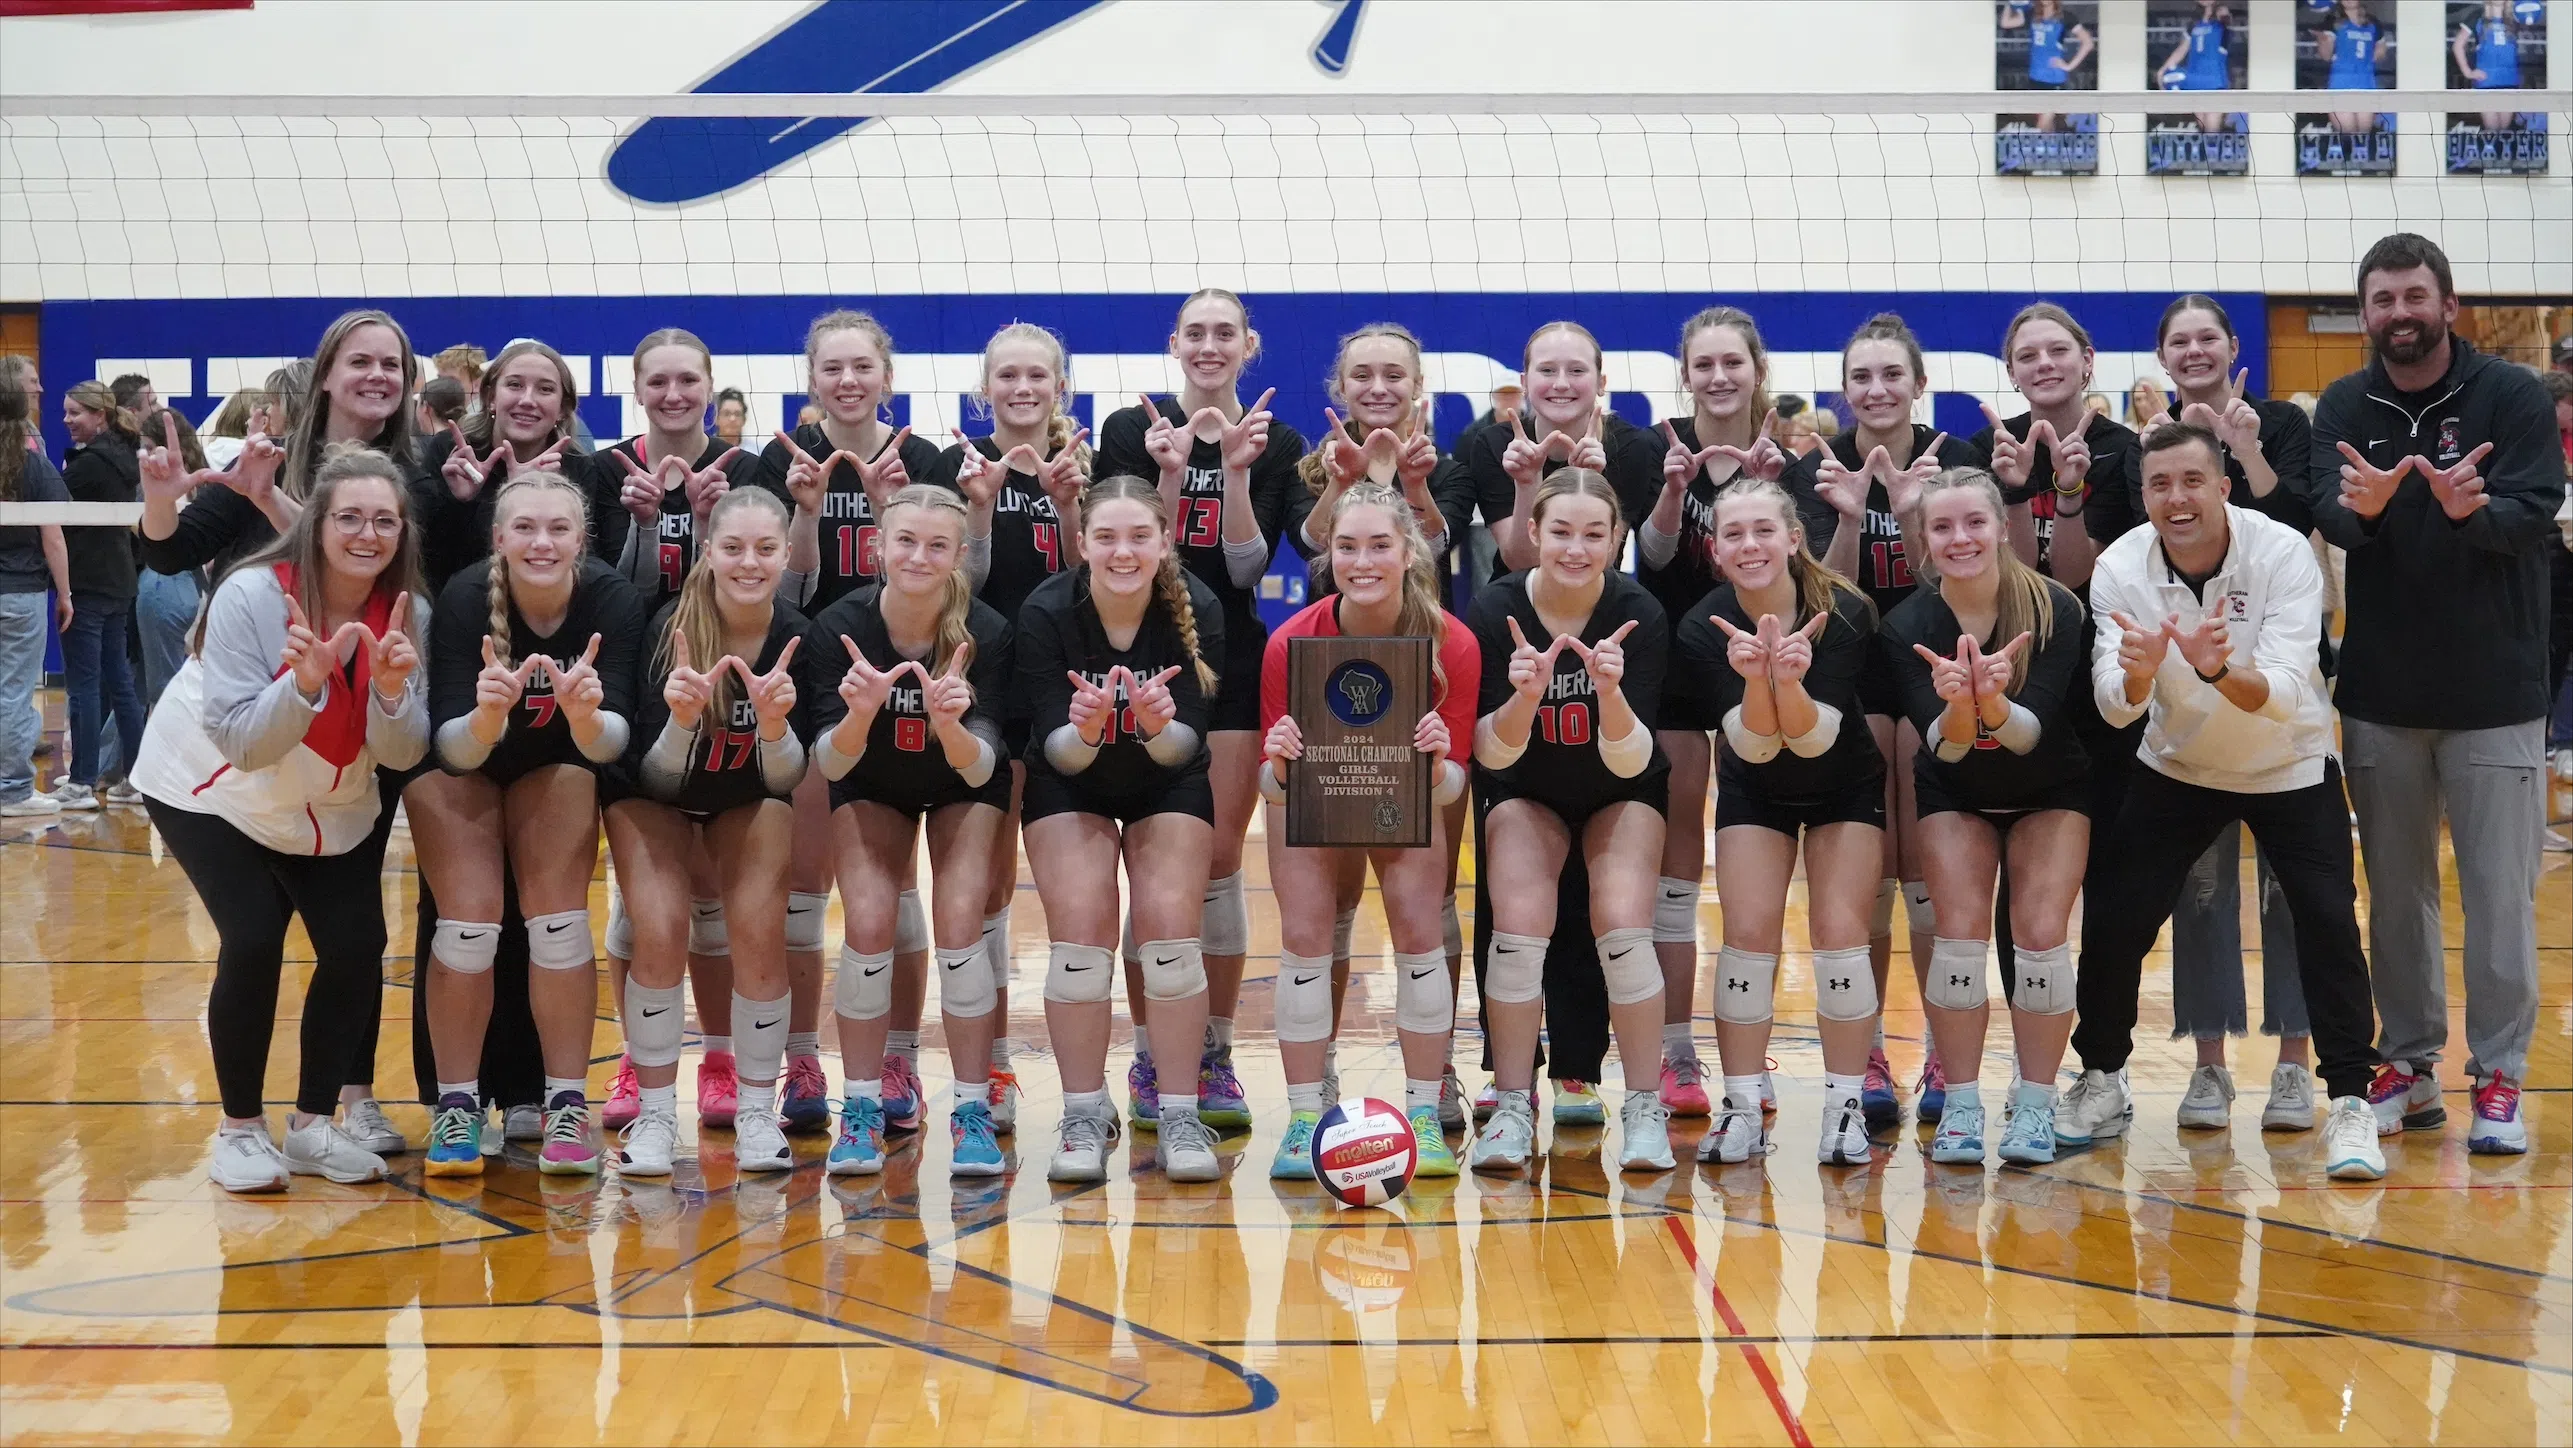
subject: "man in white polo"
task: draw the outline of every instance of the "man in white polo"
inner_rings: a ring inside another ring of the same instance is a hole
[[[2142,507],[2152,526],[2131,531],[2100,554],[2091,582],[2094,699],[2112,726],[2149,715],[2137,773],[2113,829],[2119,847],[2096,859],[2086,889],[2073,1042],[2085,1069],[2080,1111],[2059,1118],[2059,1138],[2074,1144],[2121,1130],[2126,1093],[2117,1076],[2130,1054],[2141,970],[2192,865],[2221,831],[2245,823],[2268,858],[2293,919],[2318,1065],[2332,1101],[2323,1154],[2332,1176],[2374,1180],[2385,1171],[2367,1087],[2376,1064],[2370,984],[2355,911],[2355,864],[2330,702],[2318,661],[2321,572],[2304,536],[2226,501],[2230,486],[2216,435],[2197,425],[2167,422],[2141,441]]]

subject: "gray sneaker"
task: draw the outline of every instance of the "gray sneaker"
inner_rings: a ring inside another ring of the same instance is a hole
[[[318,1175],[340,1184],[353,1184],[382,1179],[386,1173],[385,1161],[346,1136],[331,1118],[319,1117],[303,1126],[291,1128],[284,1139],[283,1156],[290,1171],[299,1175]]]
[[[1092,1115],[1066,1110],[1059,1123],[1058,1147],[1049,1164],[1047,1180],[1066,1183],[1086,1183],[1106,1180],[1108,1152],[1121,1130],[1115,1115]]]
[[[378,1101],[370,1097],[343,1105],[341,1133],[363,1148],[378,1155],[399,1154],[411,1149],[407,1140],[389,1120]]]
[[[1468,1164],[1473,1170],[1505,1172],[1523,1169],[1532,1158],[1536,1126],[1531,1092],[1521,1090],[1499,1092],[1497,1107],[1484,1124],[1469,1151]]]
[[[2315,1117],[2314,1080],[2306,1066],[2294,1063],[2281,1063],[2274,1070],[2261,1120],[2263,1131],[2305,1131],[2313,1128]]]
[[[1213,1132],[1196,1113],[1175,1109],[1166,1103],[1160,1116],[1158,1156],[1165,1176],[1172,1182],[1197,1183],[1218,1180],[1222,1168],[1214,1150],[1215,1140]]]
[[[101,806],[98,796],[90,786],[65,782],[57,784],[51,792],[52,797],[59,808],[65,811],[97,811]]]
[[[220,1128],[216,1134],[209,1169],[211,1181],[229,1192],[245,1194],[286,1191],[289,1175],[288,1165],[263,1125],[245,1128]]]
[[[2195,1068],[2177,1114],[2178,1125],[2183,1128],[2220,1130],[2230,1125],[2231,1109],[2237,1093],[2227,1068],[2219,1065],[2202,1065]]]
[[[1662,1105],[1654,1092],[1628,1089],[1620,1108],[1621,1141],[1620,1170],[1669,1171],[1675,1166],[1668,1133],[1669,1109]]]
[[[145,797],[127,781],[119,780],[99,793],[106,804],[124,806],[141,806]]]

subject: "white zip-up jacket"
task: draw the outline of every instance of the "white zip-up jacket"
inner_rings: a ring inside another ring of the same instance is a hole
[[[2184,783],[2237,793],[2277,793],[2322,783],[2327,761],[2335,755],[2333,709],[2319,665],[2322,577],[2305,536],[2259,514],[2226,504],[2229,543],[2222,565],[2205,586],[2204,601],[2170,566],[2153,527],[2133,528],[2099,554],[2091,582],[2094,695],[2105,721],[2120,727],[2150,713],[2138,756],[2147,766]],[[2199,676],[2175,645],[2167,651],[2144,703],[2129,703],[2119,655],[2122,631],[2111,614],[2122,613],[2148,629],[2175,615],[2184,631],[2215,614],[2226,626],[2232,669],[2258,671],[2268,681],[2269,697],[2258,712],[2244,712]]]
[[[346,681],[335,675],[317,701],[306,701],[291,675],[279,667],[288,621],[284,591],[274,569],[256,566],[231,572],[210,600],[202,649],[186,660],[152,711],[130,780],[138,790],[165,806],[219,817],[252,839],[284,855],[340,855],[362,843],[375,827],[381,806],[375,766],[408,769],[425,757],[428,739],[425,665],[411,674],[397,708],[389,708],[371,687],[365,688],[363,736],[325,745],[342,759],[327,758],[308,735]],[[425,600],[415,600],[407,629],[425,657],[429,611]]]

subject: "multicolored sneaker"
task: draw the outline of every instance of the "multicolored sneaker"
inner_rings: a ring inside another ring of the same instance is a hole
[[[1934,1163],[1980,1165],[1985,1161],[1984,1127],[1985,1121],[1984,1109],[1978,1105],[1959,1105],[1954,1111],[1942,1111],[1929,1153]]]
[[[782,1100],[779,1113],[784,1129],[790,1132],[812,1132],[827,1128],[830,1118],[829,1084],[820,1058],[813,1056],[789,1057],[782,1083]]]
[[[884,1117],[880,1101],[853,1096],[844,1101],[839,1132],[827,1155],[825,1172],[832,1176],[874,1175],[882,1172],[885,1162]]]
[[[599,1172],[601,1151],[591,1123],[588,1105],[581,1093],[566,1091],[558,1093],[545,1109],[545,1133],[538,1164],[541,1172],[551,1175],[590,1175]]]
[[[1311,1148],[1320,1118],[1319,1112],[1300,1111],[1291,1113],[1285,1134],[1273,1159],[1269,1175],[1272,1179],[1310,1181],[1315,1179]]]
[[[985,1102],[972,1102],[955,1106],[951,1111],[951,1175],[958,1177],[996,1177],[1003,1173],[1006,1163],[999,1146],[990,1112]]]
[[[600,1114],[600,1122],[605,1129],[620,1131],[636,1122],[641,1112],[639,1083],[630,1056],[620,1054],[618,1069],[609,1094]]]
[[[2047,1164],[2054,1160],[2058,1134],[2057,1103],[2036,1094],[2022,1094],[2015,1089],[2006,1112],[2004,1135],[1999,1148],[2001,1160],[2022,1165]]]
[[[995,1133],[999,1135],[1013,1135],[1021,1093],[1017,1077],[1012,1071],[995,1069],[990,1074],[987,1101]]]
[[[2478,1154],[2521,1154],[2528,1150],[2527,1130],[2520,1114],[2520,1087],[2505,1074],[2496,1072],[2475,1088],[2473,1095],[2473,1109],[2469,1138],[2469,1151]]]
[[[1137,1131],[1157,1131],[1160,1109],[1156,1069],[1148,1055],[1138,1052],[1130,1066],[1127,1083],[1130,1097],[1129,1120]]]
[[[889,1130],[916,1131],[920,1128],[922,1104],[925,1094],[921,1080],[913,1063],[901,1056],[889,1053],[884,1057],[880,1080],[886,1124]]]
[[[1694,1052],[1676,1056],[1666,1055],[1661,1065],[1658,1098],[1674,1117],[1705,1117],[1711,1114],[1712,1105],[1704,1086],[1704,1066]]]
[[[697,1115],[701,1126],[732,1127],[738,1108],[739,1088],[735,1057],[731,1052],[708,1051],[697,1069]]]
[[[2406,1130],[2433,1129],[2444,1125],[2445,1113],[2434,1071],[2413,1072],[2409,1063],[2398,1060],[2379,1065],[2365,1096],[2375,1116],[2379,1135],[2397,1135]]]
[[[1919,1123],[1934,1125],[1942,1120],[1945,1107],[1947,1084],[1941,1060],[1934,1047],[1926,1060],[1916,1088],[1916,1118]]]
[[[1452,1178],[1459,1175],[1460,1167],[1458,1159],[1448,1143],[1436,1106],[1423,1105],[1412,1109],[1408,1118],[1415,1137],[1415,1177]]]
[[[1556,1125],[1602,1125],[1605,1120],[1605,1106],[1593,1084],[1584,1081],[1565,1079],[1554,1082],[1552,1117]]]
[[[1881,1045],[1871,1050],[1863,1078],[1860,1102],[1867,1129],[1871,1134],[1889,1131],[1899,1127],[1902,1117],[1902,1106],[1893,1078],[1889,1058]]]
[[[1249,1128],[1252,1120],[1242,1085],[1232,1063],[1230,1052],[1208,1053],[1202,1057],[1197,1089],[1200,1120],[1210,1127],[1228,1130]]]
[[[427,1176],[475,1176],[483,1173],[484,1156],[482,1140],[483,1114],[472,1097],[462,1093],[449,1093],[441,1098],[433,1117],[423,1169]]]

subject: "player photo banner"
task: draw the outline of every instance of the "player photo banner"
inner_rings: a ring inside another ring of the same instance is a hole
[[[2001,0],[1996,13],[1996,88],[2028,93],[2032,110],[1996,116],[1995,171],[1999,175],[2088,176],[2098,173],[2099,131],[2097,115],[2064,110],[2068,92],[2096,92],[2099,88],[2097,51],[2099,27],[2097,0]]]
[[[2472,111],[2448,114],[2445,141],[2447,172],[2460,175],[2542,175],[2549,171],[2547,117],[2542,111],[2518,110],[2512,91],[2544,89],[2548,80],[2546,0],[2468,0],[2448,6],[2445,69],[2450,90],[2479,92]]]
[[[2146,7],[2146,85],[2151,88],[2174,93],[2239,91],[2246,85],[2248,61],[2247,26],[2241,12],[2247,0],[2151,0]],[[2188,110],[2147,116],[2147,175],[2245,175],[2250,169],[2249,122],[2246,113],[2225,109],[2219,95],[2187,95]]]
[[[2394,0],[2306,0],[2300,10],[2295,45],[2298,90],[2367,90],[2392,88],[2395,82],[2397,25]],[[2392,175],[2396,168],[2396,116],[2391,112],[2352,109],[2297,114],[2297,174],[2343,176]]]

